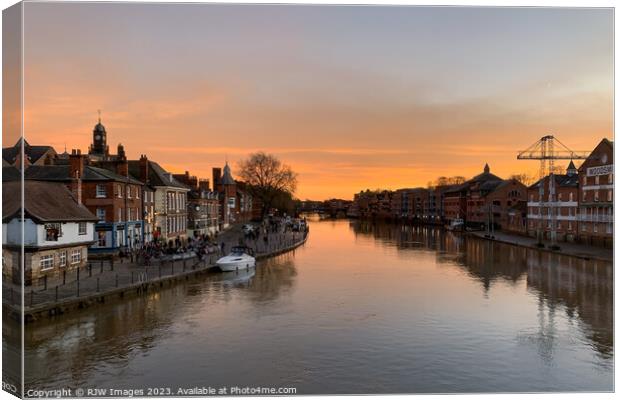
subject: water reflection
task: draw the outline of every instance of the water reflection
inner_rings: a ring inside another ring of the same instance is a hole
[[[400,251],[418,251],[435,250],[439,263],[448,263],[462,266],[470,277],[480,282],[484,293],[488,292],[495,281],[514,284],[526,278],[528,288],[539,296],[538,318],[540,328],[535,338],[529,337],[539,348],[539,353],[544,360],[550,362],[555,334],[554,316],[558,306],[562,306],[569,320],[579,319],[598,354],[605,358],[613,358],[613,265],[609,262],[581,259],[574,257],[550,253],[478,239],[434,227],[390,224],[370,221],[350,221],[350,227],[356,235],[371,236],[376,242],[385,245],[396,245]]]
[[[113,387],[150,386],[164,383],[186,387],[205,383],[237,385],[297,386],[300,393],[389,393],[580,390],[610,390],[613,377],[613,277],[611,264],[584,260],[470,238],[435,228],[341,221],[312,222],[309,242],[299,250],[260,262],[256,269],[207,275],[145,296],[116,302],[27,326],[26,345],[27,384],[38,388],[69,387]]]

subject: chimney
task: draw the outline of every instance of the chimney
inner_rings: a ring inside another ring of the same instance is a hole
[[[129,176],[128,167],[128,162],[125,157],[124,159],[118,160],[116,163],[116,173],[122,176],[127,177]]]
[[[210,183],[208,179],[200,179],[198,182],[198,186],[200,190],[205,191],[210,191]]]
[[[126,159],[126,155],[124,150],[124,146],[123,145],[119,143],[117,149],[117,158],[120,160],[124,160]]]
[[[148,182],[149,170],[149,166],[148,159],[145,155],[141,155],[139,161],[139,180],[145,183],[146,185]]]
[[[213,171],[213,183],[214,189],[220,184],[221,180],[221,169],[222,168],[214,167],[212,171]]]
[[[82,188],[81,184],[84,171],[84,158],[81,154],[80,150],[73,149],[71,154],[69,155],[70,165],[70,175],[71,181],[70,188],[73,195],[76,200],[79,204],[82,204]]]

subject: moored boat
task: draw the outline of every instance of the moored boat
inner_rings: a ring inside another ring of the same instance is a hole
[[[227,256],[222,257],[216,261],[216,265],[223,271],[233,271],[252,268],[256,266],[256,261],[253,250],[251,248],[244,246],[235,246]]]

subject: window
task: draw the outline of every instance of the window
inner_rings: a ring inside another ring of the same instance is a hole
[[[66,266],[67,256],[67,255],[66,251],[61,251],[59,254],[59,266],[62,267]]]
[[[96,210],[96,214],[99,219],[99,221],[105,221],[106,217],[106,210],[103,208],[97,208]]]
[[[598,232],[598,223],[594,222],[593,225],[593,232],[596,232],[594,233]]]
[[[98,246],[101,247],[106,247],[106,232],[104,231],[99,231],[98,234]]]
[[[96,197],[101,198],[103,198],[107,197],[107,193],[106,186],[103,184],[97,184],[96,189]]]
[[[564,197],[562,195],[564,194],[560,193],[558,195],[558,201],[562,201],[562,197]]]
[[[530,194],[530,201],[534,201],[534,195],[532,194]]]
[[[598,176],[599,175],[595,176],[595,184],[598,185],[600,181],[600,177]]]
[[[613,190],[609,189],[607,192],[607,201],[610,202],[613,200]]]
[[[42,255],[40,259],[40,268],[43,272],[43,270],[47,270],[53,268],[54,255]]]
[[[136,199],[140,199],[140,189],[138,186],[136,189]]]
[[[571,231],[572,229],[572,222],[570,221],[568,221],[568,231]]]
[[[599,201],[599,192],[600,191],[596,190],[594,192],[594,201],[597,202]]]
[[[81,250],[79,249],[75,249],[77,250],[72,250],[71,255],[71,264],[77,264],[81,262]]]
[[[121,222],[122,220],[122,209],[120,208],[118,208],[118,222]]]
[[[122,186],[123,185],[119,184],[117,186],[117,196],[118,198],[122,198],[123,196],[123,191]]]
[[[81,235],[86,235],[87,233],[87,223],[85,222],[79,222],[78,227],[78,234]]]
[[[58,241],[58,238],[62,236],[61,224],[59,223],[51,223],[49,224],[45,224],[46,236],[46,241]]]
[[[584,190],[582,193],[582,201],[585,202],[586,200],[586,193]]]
[[[127,198],[130,199],[132,198],[132,193],[131,195],[132,189],[131,191],[131,186],[128,186],[127,189]]]
[[[587,176],[584,176],[583,179],[583,185],[587,185]]]
[[[571,193],[573,192],[569,193],[569,201],[572,202],[573,200],[573,193]]]
[[[609,184],[613,184],[613,174],[609,174],[608,177],[608,182]]]

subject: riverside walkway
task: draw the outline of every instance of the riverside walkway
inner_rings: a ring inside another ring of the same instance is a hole
[[[63,277],[47,281],[44,285],[26,286],[24,294],[24,313],[27,322],[87,307],[97,303],[103,303],[108,300],[146,293],[179,280],[185,280],[197,275],[217,270],[214,262],[223,254],[219,251],[199,258],[192,252],[164,256],[145,265],[130,262],[126,259],[122,262],[106,260],[89,262],[86,266],[69,272]],[[236,225],[222,233],[217,237],[218,249],[224,246],[224,254],[234,246],[242,243],[254,249],[257,260],[276,255],[294,249],[305,242],[308,232],[277,231],[268,233],[266,241],[263,236],[256,240],[244,238],[241,225]],[[3,283],[3,305],[5,313],[20,318],[21,286]]]
[[[558,250],[550,250],[551,242],[547,240],[543,240],[544,248],[540,248],[536,246],[537,240],[534,238],[500,232],[495,232],[493,240],[485,236],[485,232],[468,232],[472,235],[484,239],[525,247],[532,248],[543,251],[587,259],[594,259],[606,261],[613,261],[613,249],[606,248],[576,243],[559,242],[558,245],[561,248]]]

